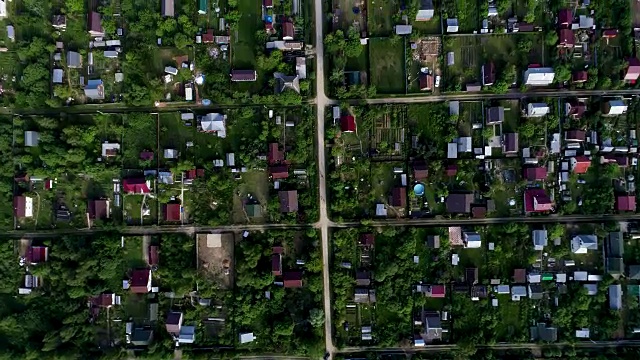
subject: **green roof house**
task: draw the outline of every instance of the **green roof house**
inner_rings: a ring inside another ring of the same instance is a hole
[[[260,205],[261,204],[249,204],[245,205],[245,210],[249,218],[254,218],[263,216],[262,215],[262,209]]]
[[[198,11],[198,13],[203,15],[206,14],[207,14],[207,0],[198,0],[199,4]]]

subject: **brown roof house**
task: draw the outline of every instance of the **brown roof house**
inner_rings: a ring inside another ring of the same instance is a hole
[[[33,198],[28,196],[15,196],[13,200],[14,209],[14,213],[17,218],[29,218],[33,217]]]
[[[88,14],[88,30],[89,34],[93,37],[101,37],[105,35],[104,30],[101,23],[101,16],[98,12],[92,11]]]
[[[273,253],[271,257],[272,275],[277,276],[283,275],[282,274],[282,254],[280,253]]]
[[[89,300],[90,305],[94,307],[105,308],[109,308],[115,305],[119,305],[121,301],[121,298],[113,293],[104,293],[91,297]]]
[[[574,119],[578,119],[582,118],[582,117],[586,111],[586,104],[583,102],[576,100],[572,100],[565,103],[565,115],[570,117]]]
[[[230,75],[231,77],[231,81],[236,82],[252,82],[257,80],[257,72],[254,70],[232,70]]]
[[[467,214],[471,212],[471,204],[474,199],[474,195],[471,193],[452,193],[447,196],[446,201],[446,208],[448,213],[465,213]]]
[[[95,220],[102,220],[110,218],[110,201],[105,199],[97,199],[95,200],[89,200],[88,207],[88,214],[90,219]]]
[[[419,160],[414,162],[412,168],[413,166],[414,179],[417,181],[425,181],[428,177],[428,169],[426,161],[422,160]]]
[[[573,31],[570,29],[560,29],[558,32],[558,36],[559,40],[558,47],[565,48],[573,48],[575,43],[575,37]]]
[[[285,21],[282,25],[282,31],[283,35],[282,40],[286,41],[290,41],[294,40],[295,33],[295,29],[294,24],[290,21]]]
[[[289,170],[288,165],[284,164],[280,165],[269,166],[269,172],[271,176],[271,178],[275,180],[278,179],[283,179],[288,178],[289,174]]]
[[[575,72],[572,75],[572,82],[575,83],[583,83],[587,81],[588,79],[588,72],[584,70],[579,71]]]
[[[494,84],[496,79],[496,72],[495,65],[493,62],[489,62],[484,64],[481,71],[482,73],[482,85],[485,86],[489,86]]]
[[[281,151],[278,143],[270,143],[268,147],[268,162],[271,166],[272,165],[278,164],[284,161],[284,151]]]
[[[290,190],[286,191],[279,191],[278,195],[280,203],[280,211],[283,213],[292,213],[298,211],[298,195],[296,190]]]
[[[169,312],[166,319],[165,324],[166,329],[169,334],[176,336],[180,333],[181,328],[183,320],[183,314],[180,312]]]
[[[391,206],[403,208],[406,207],[406,203],[407,195],[406,189],[403,187],[396,187],[392,189],[392,194],[389,200]]]

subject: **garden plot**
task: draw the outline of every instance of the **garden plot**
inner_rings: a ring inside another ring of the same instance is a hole
[[[198,269],[217,282],[222,289],[232,289],[234,282],[234,271],[233,267],[234,263],[234,233],[224,233],[220,234],[197,234]]]
[[[370,64],[371,84],[377,88],[378,93],[405,93],[405,71],[404,40],[399,38],[394,40],[390,39],[377,38],[369,39],[369,54]]]

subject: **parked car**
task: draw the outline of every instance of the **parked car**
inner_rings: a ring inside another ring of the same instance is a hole
[[[441,79],[440,75],[437,75],[435,79],[435,85],[434,85],[437,89],[440,85],[440,79]]]

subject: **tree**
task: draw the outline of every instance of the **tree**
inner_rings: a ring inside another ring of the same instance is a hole
[[[310,311],[309,318],[309,320],[313,328],[319,328],[323,327],[325,320],[325,318],[324,311],[320,309],[315,309],[315,308]]]
[[[547,33],[545,41],[548,46],[556,46],[558,42],[558,35],[555,31],[551,31]]]

